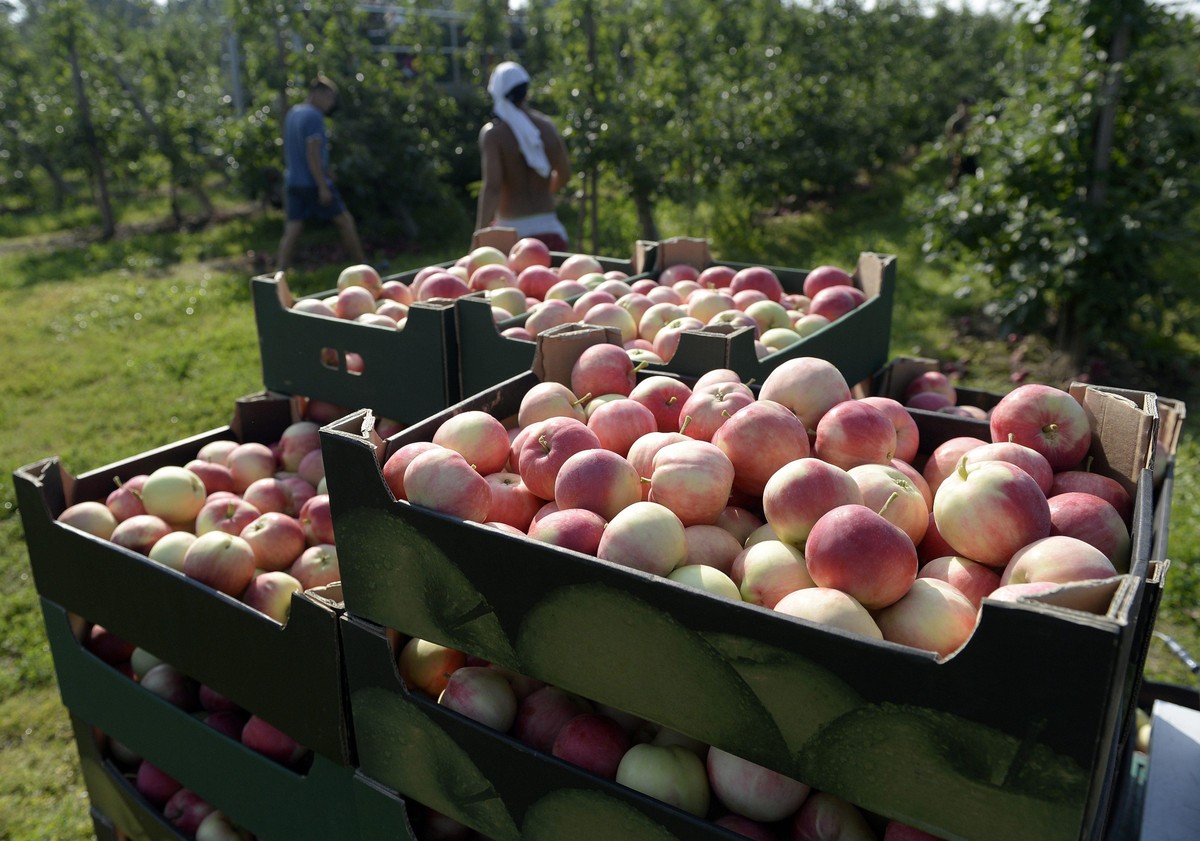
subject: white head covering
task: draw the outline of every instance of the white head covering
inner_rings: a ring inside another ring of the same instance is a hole
[[[490,78],[487,90],[494,100],[494,114],[511,127],[516,137],[520,150],[528,165],[543,177],[550,176],[551,167],[545,151],[540,132],[528,115],[505,96],[519,85],[530,81],[530,77],[525,69],[517,62],[505,61],[496,66]]]

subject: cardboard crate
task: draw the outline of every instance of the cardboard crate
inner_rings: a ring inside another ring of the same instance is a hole
[[[343,635],[354,724],[361,746],[360,771],[379,785],[458,820],[496,841],[527,839],[570,839],[574,841],[645,841],[731,839],[741,837],[716,825],[539,751],[406,689],[397,669],[398,635],[374,623],[344,616]]]
[[[86,650],[79,638],[89,623],[43,597],[42,609],[63,703],[91,736],[94,727],[155,765],[265,841],[292,841],[303,838],[354,841],[365,839],[413,841],[403,801],[396,799],[372,805],[374,824],[366,827],[359,821],[362,800],[371,806],[372,791],[357,791],[360,784],[354,770],[315,753],[307,772],[293,771],[253,751],[150,692]],[[88,739],[78,740],[89,790],[106,788],[99,775],[112,777],[98,753],[85,750]],[[113,820],[124,814],[118,803],[128,801],[128,793],[107,788],[100,807]],[[130,807],[131,831],[153,828],[153,817],[133,815]],[[302,709],[308,704],[304,693],[297,693],[292,702]],[[282,669],[277,666],[269,675],[282,682]]]
[[[870,296],[862,306],[792,346],[758,359],[752,329],[713,326],[702,331],[685,331],[673,358],[664,365],[650,364],[647,370],[697,376],[718,368],[732,368],[746,381],[762,382],[769,373],[785,361],[803,356],[816,356],[833,362],[852,385],[873,375],[888,358],[895,282],[895,256],[863,253],[854,272],[855,283]],[[481,298],[461,298],[455,308],[459,327],[463,398],[468,397],[500,381],[495,375],[513,376],[532,367],[537,343],[499,335],[503,328],[524,322],[522,318],[497,325],[492,318],[489,304]],[[807,270],[771,267],[788,291],[800,292]],[[639,261],[661,259],[657,266],[644,276],[656,277],[668,263],[661,263],[662,252],[654,251],[635,258],[634,266],[642,277]],[[740,268],[750,265],[720,261],[724,265]]]
[[[256,710],[294,738],[337,763],[351,764],[353,753],[342,683],[341,655],[337,635],[338,604],[315,591],[294,595],[286,627],[243,603],[134,552],[55,520],[68,505],[85,500],[103,501],[114,486],[114,477],[123,480],[168,464],[185,465],[207,442],[220,439],[269,443],[297,418],[297,399],[264,392],[237,400],[231,424],[73,477],[55,456],[16,469],[13,478],[36,590],[41,597],[81,615],[167,661],[245,707]]]
[[[894,358],[874,373],[867,384],[867,391],[873,395],[887,397],[903,403],[905,391],[911,382],[923,373],[941,370],[939,362],[933,359],[919,357],[899,356]],[[975,407],[989,413],[1002,397],[1001,393],[973,388],[955,383],[956,405]],[[970,418],[962,418],[970,423],[963,427],[976,430],[973,434],[990,441],[990,424],[985,420]],[[910,412],[913,416],[939,414],[926,409],[910,408]]]
[[[1115,778],[1116,750],[1146,652],[1134,643],[1137,631],[1151,624],[1165,566],[1151,560],[1151,488],[1147,454],[1156,420],[1152,394],[1141,407],[1099,388],[1081,387],[1074,392],[1096,420],[1093,453],[1098,466],[1136,488],[1131,571],[1103,583],[1063,588],[1057,595],[1014,603],[985,602],[976,635],[962,651],[943,663],[933,653],[857,637],[749,605],[736,605],[674,582],[396,501],[382,479],[381,466],[396,448],[429,438],[446,417],[476,408],[508,420],[540,376],[529,371],[383,441],[372,434],[370,412],[358,412],[321,430],[347,609],[352,616],[459,649],[661,724],[834,793],[869,810],[959,841],[1038,838],[1050,841],[1099,838]],[[961,417],[917,417],[924,452],[963,432]]]

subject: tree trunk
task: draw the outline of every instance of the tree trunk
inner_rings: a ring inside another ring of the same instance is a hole
[[[632,197],[635,205],[642,240],[657,241],[660,237],[655,218],[653,201],[644,191],[634,189]]]
[[[115,220],[109,193],[104,158],[90,113],[90,105],[84,85],[78,52],[74,27],[69,29],[68,44],[68,54],[84,140],[90,155],[95,183],[97,204],[102,218],[102,239],[108,241],[115,235]]]

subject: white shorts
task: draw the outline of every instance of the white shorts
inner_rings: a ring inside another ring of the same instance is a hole
[[[517,232],[518,237],[527,237],[542,234],[559,234],[564,240],[568,239],[566,230],[554,211],[517,218],[505,218],[497,217],[493,225],[497,227],[514,228]]]

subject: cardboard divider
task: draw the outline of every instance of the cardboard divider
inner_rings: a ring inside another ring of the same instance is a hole
[[[353,755],[343,683],[337,621],[340,605],[314,591],[293,595],[289,620],[286,626],[243,603],[140,554],[56,521],[67,506],[83,500],[104,500],[117,478],[123,480],[168,464],[184,465],[209,441],[224,439],[270,443],[296,418],[296,402],[286,396],[263,394],[237,401],[233,424],[73,477],[55,456],[17,469],[13,478],[36,588],[41,597],[81,615],[163,659],[245,707],[257,711],[277,727],[334,762],[351,765]]]
[[[895,287],[895,256],[863,253],[854,272],[855,283],[869,295],[865,303],[828,326],[786,348],[759,359],[755,350],[753,330],[746,328],[731,330],[727,325],[716,325],[701,331],[685,331],[673,358],[663,365],[651,364],[647,370],[697,377],[716,368],[732,368],[746,381],[762,382],[770,372],[788,360],[805,356],[816,356],[834,363],[852,385],[875,374],[887,362]],[[524,322],[524,318],[495,324],[487,301],[465,296],[456,305],[460,337],[463,398],[468,397],[500,381],[499,372],[511,377],[531,367],[536,351],[535,342],[499,335],[503,328]],[[800,292],[807,271],[771,266],[788,292]],[[741,268],[751,265],[721,261],[721,265]],[[660,253],[653,248],[644,256],[648,261]],[[663,267],[661,263],[647,276],[656,277]]]
[[[1081,839],[1099,832],[1113,784],[1113,757],[1123,716],[1145,656],[1131,644],[1154,602],[1146,595],[1151,535],[1149,468],[1137,475],[1130,573],[1113,579],[1111,598],[1100,615],[1030,599],[1015,603],[985,601],[976,633],[964,648],[943,662],[930,652],[861,638],[747,604],[737,605],[675,582],[396,501],[382,479],[381,466],[390,454],[411,441],[428,440],[445,418],[474,408],[508,419],[539,377],[528,371],[381,442],[361,435],[370,413],[360,412],[321,429],[348,615],[464,651],[646,718],[844,797],[862,807],[948,838]],[[943,441],[965,433],[962,418],[916,416],[925,453]],[[1124,413],[1147,414],[1113,395],[1098,395],[1111,410],[1095,414],[1101,424],[1131,421]],[[1101,429],[1096,445],[1146,451],[1148,440],[1115,441]]]
[[[78,636],[87,623],[43,597],[42,610],[63,703],[75,718],[97,729],[156,766],[265,841],[294,841],[299,838],[357,841],[361,838],[413,840],[403,801],[396,800],[383,810],[391,815],[385,827],[370,828],[373,834],[364,835],[359,823],[357,800],[370,794],[356,791],[355,770],[314,753],[311,766],[303,773],[291,770],[231,739],[145,689],[86,650]],[[100,784],[97,774],[109,775],[97,753],[82,758],[89,789]],[[100,807],[116,820],[114,804],[125,796],[116,791]],[[302,708],[307,702],[303,694],[298,694],[293,702]],[[135,827],[146,824],[135,815]]]
[[[396,667],[396,638],[387,629],[367,621],[344,617],[342,633],[347,657],[347,673],[355,725],[362,747],[360,771],[380,786],[439,811],[497,841],[543,838],[548,839],[646,841],[732,839],[741,837],[712,823],[529,747],[511,737],[472,720],[406,689]]]
[[[412,303],[403,331],[293,310],[293,299],[284,277],[263,275],[251,279],[264,385],[269,390],[317,399],[343,407],[346,412],[365,407],[400,423],[410,423],[459,401],[458,354],[453,301],[443,300]],[[361,356],[363,368],[359,374],[348,370],[347,355],[351,353]],[[415,271],[386,277],[411,284]],[[327,349],[336,353],[336,366],[325,359]],[[306,297],[323,298],[337,292],[333,290]]]

